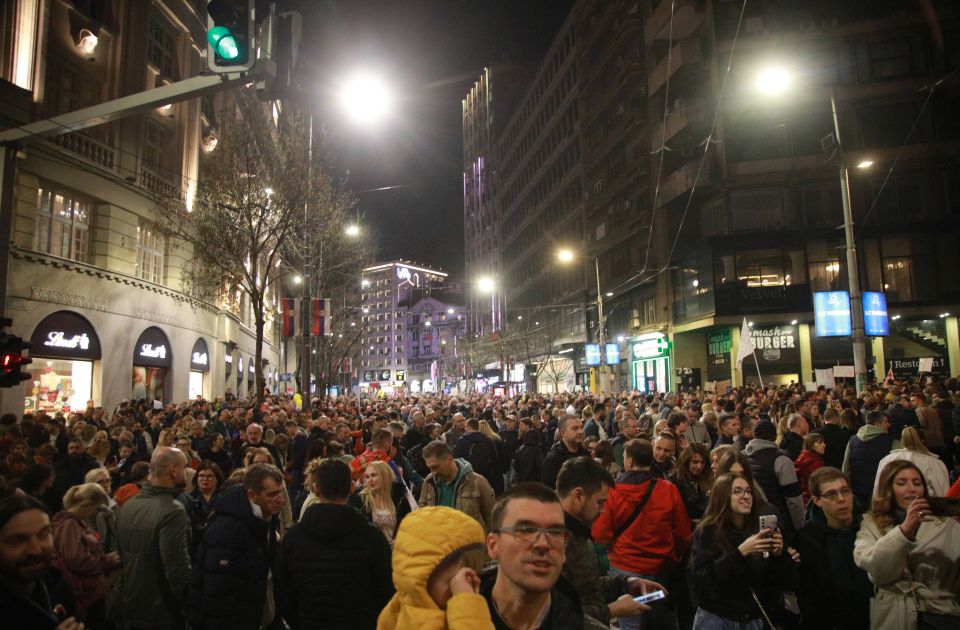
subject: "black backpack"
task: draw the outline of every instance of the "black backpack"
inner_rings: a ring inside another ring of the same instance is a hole
[[[406,457],[412,467],[420,476],[425,478],[431,472],[427,466],[423,457],[422,453],[425,443],[422,442],[407,450]]]
[[[497,459],[494,446],[489,438],[474,442],[470,447],[466,458],[474,470],[485,477],[494,472],[494,465]]]

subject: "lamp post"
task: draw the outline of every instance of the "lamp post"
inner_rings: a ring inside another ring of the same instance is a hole
[[[603,299],[604,295],[601,290],[598,258],[592,257],[594,265],[597,293],[598,327],[598,341],[600,346],[601,362],[597,367],[599,386],[599,393],[605,393],[606,382],[605,381],[605,324],[603,310]],[[563,264],[569,264],[577,257],[572,250],[564,248],[557,252],[557,260]]]
[[[857,391],[863,391],[867,383],[867,377],[864,320],[863,306],[859,282],[858,260],[853,225],[852,208],[849,184],[849,169],[846,165],[841,138],[837,105],[834,88],[828,88],[834,134],[837,150],[843,217],[850,303],[852,340],[855,378]],[[757,75],[757,88],[769,96],[775,96],[787,91],[792,83],[792,75],[784,68],[767,68]],[[865,159],[858,164],[858,168],[869,168],[874,162]]]

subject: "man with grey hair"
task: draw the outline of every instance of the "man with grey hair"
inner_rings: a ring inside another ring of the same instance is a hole
[[[458,412],[453,415],[451,419],[452,423],[453,423],[450,429],[445,432],[442,437],[443,439],[451,449],[455,446],[460,437],[465,433],[466,419],[462,413]]]
[[[191,564],[189,554],[190,523],[184,507],[176,498],[186,486],[185,471],[188,459],[179,449],[168,447],[157,447],[151,456],[149,483],[145,484],[137,495],[124,504],[117,512],[117,542],[122,564],[119,596],[115,598],[113,614],[124,628],[153,629],[182,628],[185,623],[182,601],[190,576]]]
[[[236,485],[223,492],[217,500],[214,516],[196,553],[196,563],[188,599],[191,625],[196,628],[248,628],[252,630],[269,627],[274,620],[275,608],[271,576],[279,541],[277,533],[278,517],[284,502],[284,476],[278,468],[270,464],[255,464],[246,468],[242,485]]]
[[[401,442],[401,446],[408,452],[415,447],[429,441],[429,437],[425,436],[425,430],[426,418],[424,414],[418,410],[414,410],[410,415],[410,425]]]
[[[583,426],[579,416],[572,414],[566,414],[560,419],[558,427],[560,438],[549,451],[544,460],[541,472],[541,482],[551,488],[556,488],[556,480],[563,463],[574,457],[583,456],[589,456],[589,452],[583,447]]]

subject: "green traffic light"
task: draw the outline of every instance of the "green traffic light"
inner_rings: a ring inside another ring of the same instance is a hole
[[[208,31],[208,40],[219,56],[226,60],[232,60],[237,59],[240,55],[240,50],[234,36],[226,26],[216,26]]]

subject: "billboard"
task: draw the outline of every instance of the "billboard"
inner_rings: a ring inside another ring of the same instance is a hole
[[[604,361],[606,365],[619,365],[620,361],[620,352],[618,343],[605,343]]]
[[[845,291],[833,291],[829,292],[814,292],[814,299],[815,321],[817,337],[851,336],[852,330],[849,293]]]
[[[889,336],[889,323],[886,298],[885,293],[881,292],[863,292],[862,298],[865,334],[869,336]]]
[[[587,343],[589,344],[585,344],[584,357],[585,366],[599,366],[601,363],[601,353],[599,344]]]

